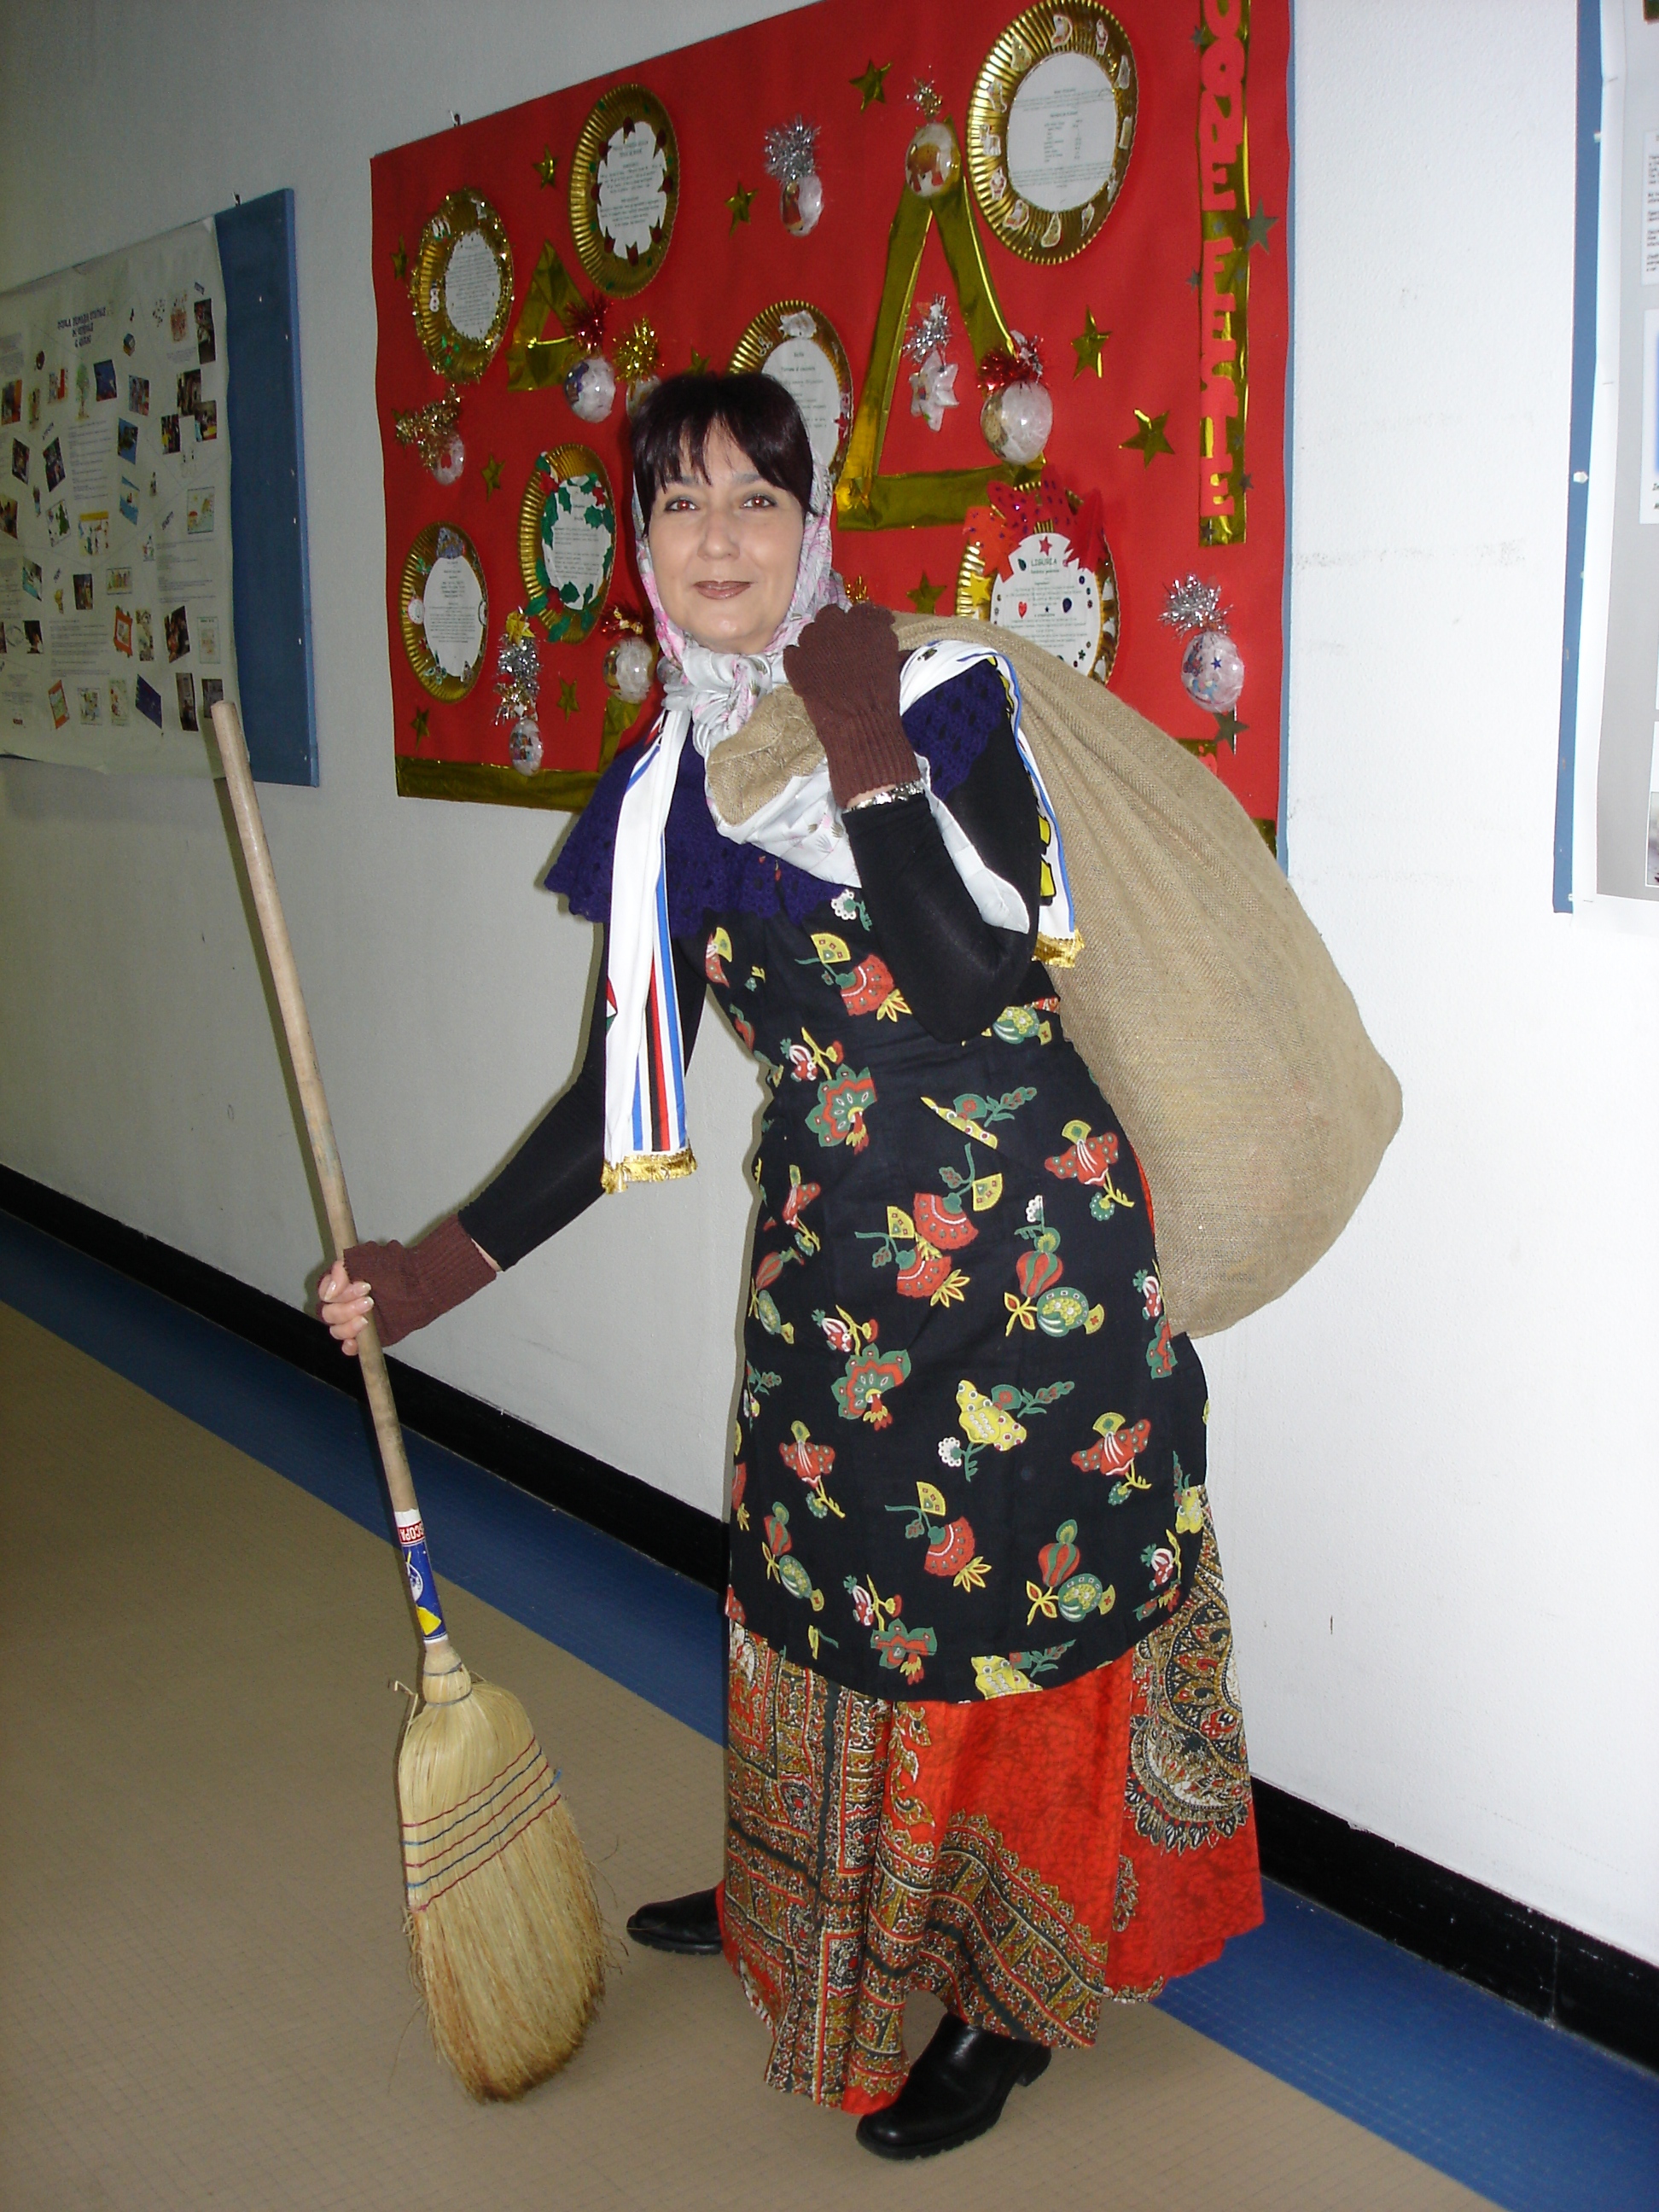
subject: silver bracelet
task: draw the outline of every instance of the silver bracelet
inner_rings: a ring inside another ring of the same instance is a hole
[[[876,789],[854,799],[842,810],[843,813],[890,805],[926,794],[929,787],[926,777],[918,777],[902,783]]]

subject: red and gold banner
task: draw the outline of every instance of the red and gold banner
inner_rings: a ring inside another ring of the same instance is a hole
[[[1206,756],[1256,818],[1278,814],[1284,536],[1287,1],[1065,1],[1019,13],[1002,0],[920,0],[902,13],[866,0],[834,0],[550,94],[374,158],[371,178],[398,788],[414,795],[580,806],[604,760],[646,723],[653,702],[617,696],[642,658],[624,623],[646,612],[628,544],[627,387],[689,367],[765,366],[805,396],[811,428],[837,471],[838,563],[854,591],[892,606],[1031,621],[1017,548],[1069,514],[1087,574],[1080,605],[1054,601],[1055,647]],[[1182,687],[1182,639],[1158,620],[1172,582],[1194,574],[1217,586],[1247,678],[1234,712],[1204,712]]]

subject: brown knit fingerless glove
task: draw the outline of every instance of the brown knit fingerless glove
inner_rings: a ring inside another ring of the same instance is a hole
[[[373,1298],[377,1332],[383,1348],[423,1327],[495,1280],[496,1272],[462,1227],[457,1215],[452,1215],[410,1249],[398,1242],[361,1243],[350,1247],[342,1256],[351,1281],[368,1281]]]
[[[920,774],[915,755],[903,730],[899,710],[899,650],[890,611],[866,601],[848,610],[823,608],[782,657],[786,678],[805,706],[826,755],[833,796],[841,806],[868,790],[912,781]]]

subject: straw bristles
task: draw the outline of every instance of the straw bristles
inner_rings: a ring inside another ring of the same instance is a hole
[[[480,2100],[515,2098],[558,2069],[578,2047],[604,1986],[603,1929],[590,1869],[571,1818],[520,1703],[501,1687],[474,1680],[459,1702],[428,1703],[410,1720],[399,1753],[398,1779],[412,1971],[425,1998],[433,2040],[471,2095]]]

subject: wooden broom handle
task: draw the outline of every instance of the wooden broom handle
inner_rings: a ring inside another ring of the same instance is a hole
[[[290,939],[277,888],[237,706],[222,701],[213,705],[211,718],[276,992],[337,1260],[358,1240],[330,1116]],[[388,1491],[397,1511],[416,1514],[418,1507],[383,1353],[372,1315],[356,1342]]]

